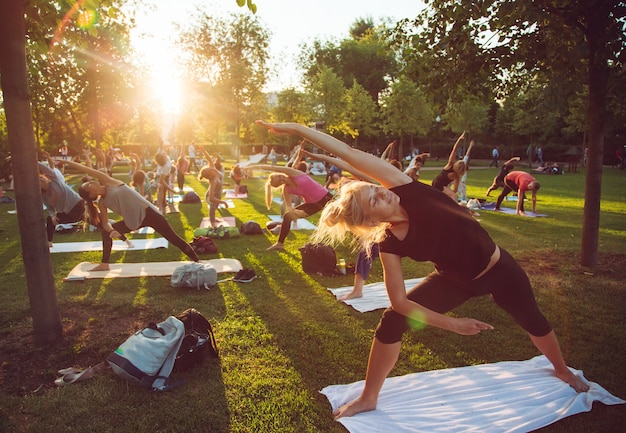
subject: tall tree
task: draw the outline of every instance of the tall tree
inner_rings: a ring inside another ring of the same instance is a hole
[[[358,138],[362,135],[372,135],[376,130],[376,126],[378,114],[377,104],[375,102],[367,92],[365,88],[360,85],[354,80],[353,85],[346,92],[344,96],[345,104],[345,119],[350,132],[349,133],[355,140],[353,145],[357,146]]]
[[[0,77],[0,84],[2,88],[15,184],[15,193],[24,265],[33,322],[35,343],[40,345],[55,342],[61,338],[62,332],[52,268],[46,234],[36,161],[37,151],[33,129],[27,73],[25,43],[25,2],[17,0],[0,0]]]
[[[608,86],[611,69],[622,69],[626,47],[626,3],[619,0],[519,0],[515,2],[492,0],[477,2],[466,0],[432,0],[427,10],[413,23],[419,36],[403,33],[403,38],[417,45],[422,51],[429,50],[433,53],[432,66],[454,80],[472,77],[475,83],[488,80],[509,83],[516,70],[524,70],[531,73],[539,71],[549,75],[556,71],[566,71],[575,76],[577,71],[582,71],[589,87],[588,122],[589,162],[586,180],[584,214],[581,251],[581,265],[594,267],[597,263],[604,134]]]
[[[417,85],[409,79],[403,76],[396,82],[392,84],[390,93],[382,102],[381,116],[383,123],[383,128],[386,133],[391,133],[400,137],[400,143],[399,156],[402,157],[404,153],[403,148],[403,139],[405,134],[409,135],[411,140],[411,146],[413,142],[414,135],[423,136],[427,134],[434,120],[434,113],[433,109]]]
[[[346,123],[343,99],[346,91],[343,81],[331,68],[322,66],[317,75],[313,78],[309,84],[308,92],[311,97],[312,103],[314,110],[317,115],[316,121],[321,121],[325,122],[325,128],[330,134],[334,133],[349,134],[349,129]]]
[[[219,19],[202,12],[194,25],[182,33],[181,40],[183,47],[189,55],[188,62],[193,78],[199,82],[212,83],[213,91],[219,103],[219,111],[215,113],[224,123],[228,130],[234,131],[233,144],[235,151],[241,134],[241,128],[251,123],[247,116],[255,111],[252,107],[265,104],[265,97],[261,91],[267,81],[268,69],[268,57],[269,33],[256,18],[248,14],[232,15],[230,20]]]

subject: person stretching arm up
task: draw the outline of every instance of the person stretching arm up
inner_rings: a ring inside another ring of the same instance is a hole
[[[463,335],[475,335],[494,328],[487,323],[472,318],[454,317],[444,314],[459,306],[471,297],[488,295],[529,333],[531,340],[553,365],[557,376],[579,392],[587,391],[589,386],[567,367],[554,331],[536,304],[528,276],[507,251],[497,246],[480,224],[459,206],[430,186],[417,182],[379,158],[353,148],[331,136],[295,123],[271,123],[256,121],[277,135],[290,134],[302,137],[353,166],[379,182],[381,186],[358,181],[348,183],[341,189],[339,197],[325,206],[313,239],[318,242],[335,243],[343,241],[350,231],[354,240],[369,252],[374,244],[379,244],[385,284],[391,305],[385,312],[377,328],[371,348],[364,387],[359,397],[334,411],[335,419],[375,409],[381,387],[397,361],[400,352],[403,333],[409,330],[407,318]],[[409,291],[405,290],[402,263],[403,257],[432,262],[437,269]],[[460,247],[450,249],[451,243]]]

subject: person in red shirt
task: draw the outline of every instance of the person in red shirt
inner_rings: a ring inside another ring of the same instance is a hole
[[[517,192],[518,196],[516,211],[516,214],[521,215],[525,215],[524,207],[525,191],[532,191],[532,211],[534,215],[536,212],[536,194],[540,187],[540,184],[534,177],[527,173],[522,171],[512,171],[506,175],[504,182],[504,187],[502,192],[497,199],[495,210],[500,210],[501,203],[508,194],[513,191]]]

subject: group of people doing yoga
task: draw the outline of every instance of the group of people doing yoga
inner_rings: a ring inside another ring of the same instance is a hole
[[[463,335],[475,335],[494,328],[489,324],[477,319],[445,315],[472,297],[488,295],[525,330],[536,347],[553,364],[555,375],[581,393],[588,390],[587,382],[570,371],[563,357],[558,340],[550,324],[537,305],[528,277],[522,268],[506,250],[496,244],[479,222],[441,190],[416,181],[383,159],[351,147],[331,136],[296,123],[271,123],[256,121],[276,135],[298,135],[336,157],[333,163],[360,179],[344,183],[334,199],[326,200],[325,196],[310,196],[316,210],[322,206],[319,224],[312,237],[312,241],[334,245],[350,240],[370,261],[378,249],[384,272],[384,281],[391,305],[382,315],[371,346],[364,387],[358,398],[339,407],[334,413],[335,419],[375,409],[382,385],[398,359],[403,334],[409,329],[409,318]],[[402,262],[404,256],[420,262],[432,262],[436,268],[409,292],[405,290]],[[302,184],[301,174],[290,172],[274,184],[294,182],[293,188]],[[454,175],[463,176],[458,168]]]
[[[358,268],[366,279],[373,258],[379,256],[383,267],[384,281],[391,305],[384,312],[376,329],[370,351],[364,388],[357,398],[339,407],[333,414],[336,419],[375,409],[383,382],[393,368],[399,356],[403,334],[409,330],[409,319],[463,335],[474,335],[493,329],[492,325],[474,318],[446,315],[471,298],[488,295],[525,330],[536,347],[553,365],[556,376],[580,393],[589,390],[587,383],[567,368],[556,334],[536,303],[530,282],[524,270],[505,249],[497,245],[479,222],[453,200],[446,188],[454,193],[467,169],[467,162],[449,160],[431,186],[418,181],[387,160],[354,148],[329,135],[296,123],[270,123],[258,120],[257,124],[278,135],[296,135],[312,143],[332,155],[311,154],[301,149],[300,154],[323,161],[351,174],[355,178],[338,186],[335,196],[303,171],[296,168],[271,165],[257,165],[249,168],[271,171],[266,183],[266,206],[272,205],[272,188],[282,188],[285,210],[278,239],[269,249],[282,250],[293,221],[321,212],[318,226],[311,241],[333,245],[348,242],[360,251]],[[49,205],[63,213],[78,213],[81,201],[87,206],[93,221],[99,221],[104,247],[102,263],[93,270],[108,269],[112,239],[144,226],[150,226],[173,243],[193,261],[199,261],[191,246],[174,232],[158,209],[132,188],[102,172],[71,161],[59,162],[93,177],[79,187],[78,198],[64,188],[54,174],[42,168],[44,175],[56,180],[54,186],[60,193],[50,194],[63,199]],[[432,262],[435,269],[413,288],[406,290],[402,262],[404,256],[419,262]],[[539,189],[537,182],[510,170],[501,180],[504,189],[499,199],[517,187],[518,194]],[[223,177],[218,167],[210,163],[200,171],[199,177],[215,183],[207,192],[207,200],[218,205]],[[124,219],[111,224],[106,210],[111,209]],[[304,201],[294,207],[291,200],[294,194]],[[464,138],[462,133],[452,152]],[[98,208],[92,203],[99,198]]]

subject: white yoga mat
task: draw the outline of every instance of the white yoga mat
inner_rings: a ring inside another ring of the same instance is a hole
[[[384,282],[377,282],[364,285],[363,290],[363,297],[341,301],[343,302],[360,312],[366,312],[373,311],[377,309],[383,309],[389,307],[390,303]],[[350,292],[353,288],[353,286],[344,286],[346,287],[334,288],[327,288],[337,299],[342,296]],[[425,278],[421,277],[419,278],[409,279],[405,280],[405,289],[408,290],[412,288]]]
[[[230,199],[244,199],[248,198],[248,194],[246,193],[235,194],[234,191],[235,190],[225,190],[225,198]]]
[[[221,202],[218,206],[218,209],[231,209],[235,208],[235,204],[233,200],[229,199],[225,199],[227,200],[223,200],[227,203],[228,207],[222,203]]]
[[[223,217],[221,218],[216,218],[216,223],[217,221],[218,226],[229,227],[236,227],[236,221],[235,217]],[[201,221],[199,228],[206,228],[211,226],[209,217],[204,217]]]
[[[110,263],[110,271],[99,271],[91,272],[88,271],[97,265],[90,262],[82,262],[73,268],[64,281],[78,281],[88,279],[121,278],[139,277],[146,276],[171,276],[176,267],[189,262],[179,261],[171,262],[157,262],[135,263]],[[215,267],[218,273],[231,272],[237,272],[243,268],[238,259],[223,258],[218,259],[204,260],[200,262],[210,264]]]
[[[118,239],[114,239],[113,242],[112,250],[116,251],[129,250],[139,250],[163,248],[168,248],[168,242],[165,238],[161,238],[147,239],[130,239],[134,246],[133,248],[129,248],[126,243]],[[67,242],[53,243],[53,245],[50,249],[50,253],[82,252],[89,251],[102,251],[102,243],[101,239],[96,241],[72,242]]]
[[[145,226],[141,228],[132,232],[134,234],[141,234],[145,235],[150,234],[154,234],[155,232],[154,228],[147,226]]]
[[[337,420],[351,433],[474,432],[486,433],[515,432],[530,432],[572,415],[590,411],[595,400],[608,405],[625,404],[624,400],[614,396],[596,383],[587,381],[591,389],[585,393],[577,393],[567,384],[556,377],[552,365],[543,355],[525,361],[510,361],[416,373],[397,377],[387,378],[381,390],[376,410]],[[363,388],[364,380],[351,384],[329,386],[319,391],[328,398],[333,410],[357,397]],[[582,372],[570,369],[583,377]]]
[[[292,222],[291,230],[314,230],[317,228],[314,224],[303,218],[301,218],[296,221]],[[269,215],[270,220],[275,221],[282,221],[282,217],[279,215]]]

